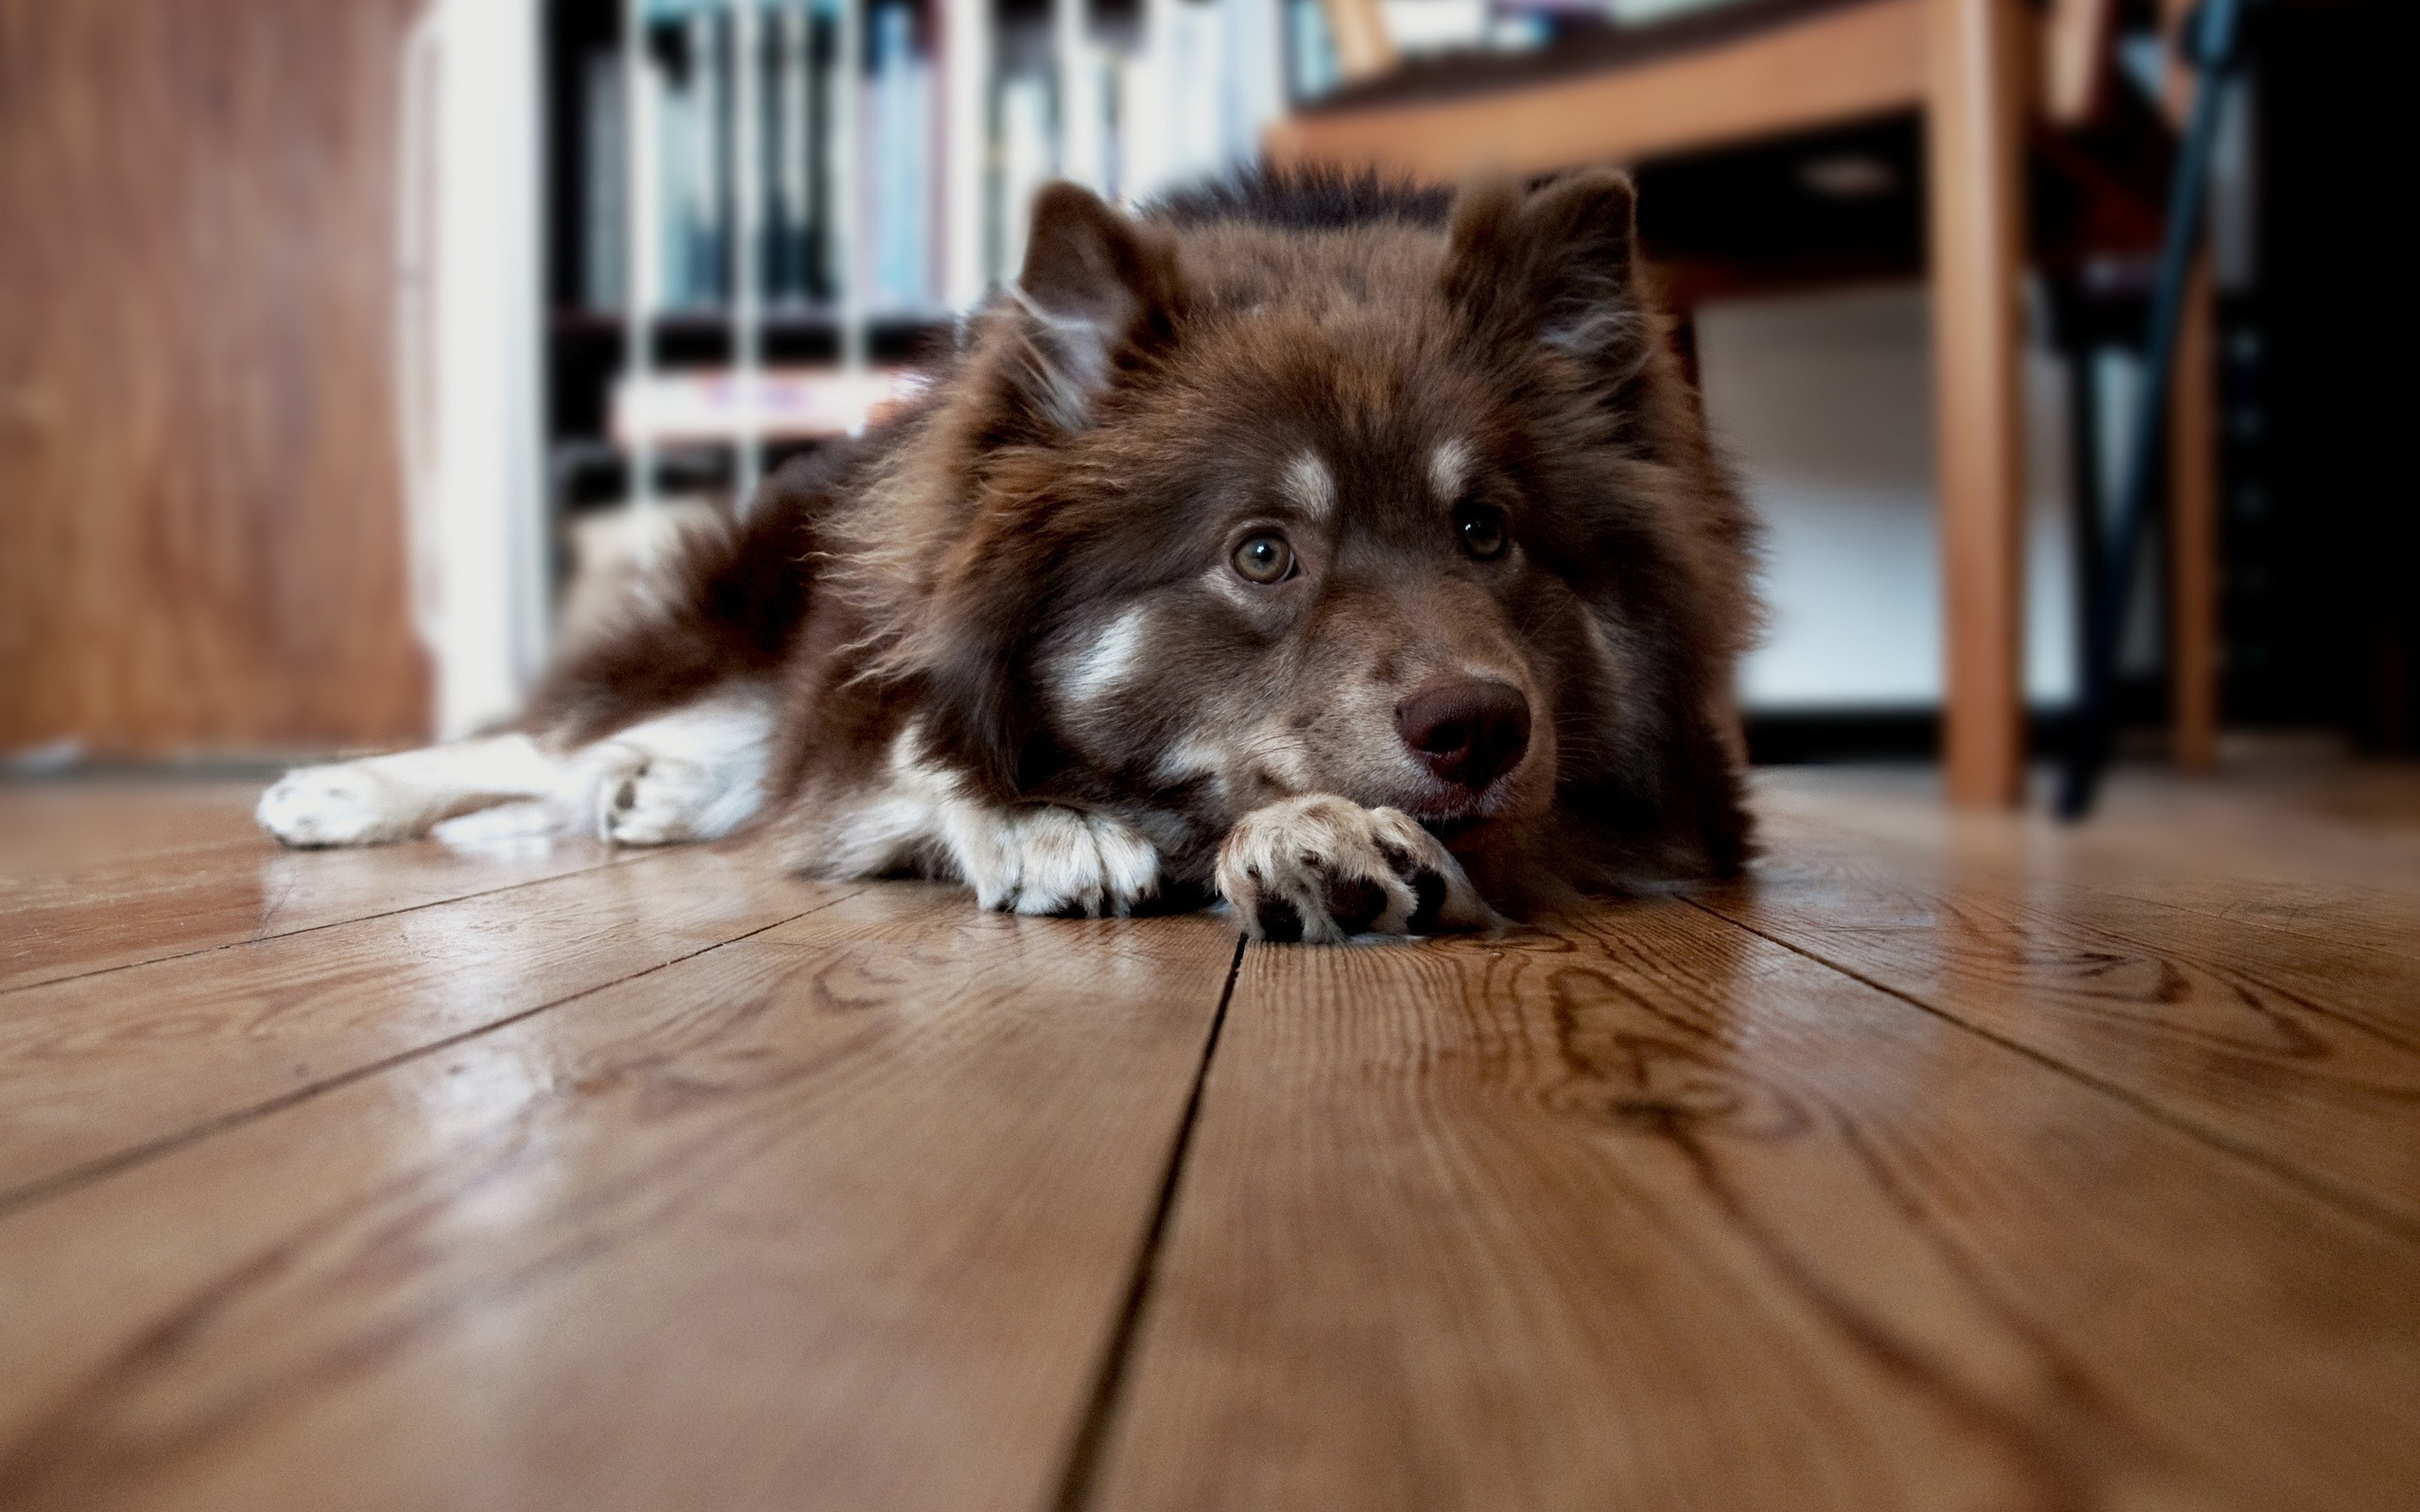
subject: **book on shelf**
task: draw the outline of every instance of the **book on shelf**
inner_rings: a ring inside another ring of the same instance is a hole
[[[1288,44],[1288,74],[1293,97],[1302,101],[1315,101],[1334,92],[1342,82],[1341,70],[1322,0],[1285,0]]]
[[[846,61],[841,56],[838,9],[843,0],[815,0],[810,15],[815,41],[814,60],[818,88],[810,119],[811,138],[801,146],[815,178],[807,223],[800,230],[810,260],[809,296],[818,301],[838,300],[843,271],[840,189],[846,180],[841,160],[842,133],[838,129],[841,77]]]
[[[665,304],[675,309],[710,308],[728,301],[726,229],[731,207],[724,191],[730,142],[729,92],[725,64],[726,17],[704,8],[695,8],[683,19],[685,76],[675,74],[682,86],[666,92],[664,113],[667,141],[661,160],[665,166],[667,208]]]
[[[828,302],[835,295],[837,219],[832,194],[838,137],[831,112],[838,59],[838,0],[761,0],[753,58],[739,60],[729,4],[649,0],[647,15],[656,101],[654,242],[660,253],[655,306],[669,311],[714,309],[731,302],[739,175],[751,175],[759,194],[758,295],[770,305]],[[579,298],[592,308],[618,308],[628,295],[630,101],[619,50],[601,48],[584,60],[580,75],[582,147]],[[749,164],[736,161],[735,72],[752,68],[758,86],[758,153]]]
[[[622,303],[626,288],[625,247],[629,215],[626,195],[625,143],[626,123],[621,59],[615,52],[600,48],[584,57],[580,75],[582,172],[580,299],[591,309],[611,309]]]
[[[875,6],[870,17],[873,58],[871,86],[861,96],[867,121],[862,136],[869,177],[861,267],[868,269],[868,310],[878,313],[914,313],[936,305],[936,246],[932,215],[936,163],[932,67],[916,47],[916,11],[907,3]]]
[[[764,33],[768,50],[762,96],[767,106],[765,170],[769,185],[764,220],[767,299],[777,303],[804,302],[818,298],[820,259],[813,254],[812,240],[821,175],[810,149],[819,115],[822,68],[818,60],[816,20],[804,5],[785,5],[773,9]]]
[[[732,305],[738,199],[745,190],[757,203],[757,295],[769,311],[836,303],[844,265],[855,269],[864,311],[876,317],[932,317],[941,305],[945,234],[972,235],[991,279],[1014,277],[1034,192],[1051,177],[1069,177],[1132,202],[1247,158],[1280,104],[1279,54],[1318,73],[1319,40],[1305,33],[1283,47],[1279,21],[1314,22],[1321,0],[1170,0],[1147,6],[1140,29],[1095,21],[1076,45],[1077,87],[1059,77],[1059,51],[1036,17],[1002,18],[982,111],[983,173],[975,203],[950,203],[942,171],[942,44],[934,0],[863,0],[862,55],[840,56],[841,0],[645,0],[648,111],[635,108],[624,58],[611,47],[582,57],[571,81],[579,91],[576,298],[594,310],[624,307],[635,265],[629,167],[634,122],[651,120],[651,225],[644,232],[658,284],[647,302],[667,313],[706,313]],[[738,162],[737,100],[755,96],[757,151]],[[837,118],[845,68],[856,72],[855,121]],[[734,3],[752,5],[753,26],[735,26]],[[737,56],[741,30],[753,36],[749,58]],[[840,204],[839,185],[855,181],[853,203]]]

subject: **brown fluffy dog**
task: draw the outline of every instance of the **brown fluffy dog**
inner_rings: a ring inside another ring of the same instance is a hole
[[[824,877],[911,873],[964,880],[989,908],[1093,914],[1228,898],[1257,937],[1313,939],[1468,926],[1578,890],[1737,868],[1746,845],[1729,681],[1752,624],[1749,526],[1634,272],[1632,186],[1603,171],[1442,195],[1316,176],[1260,176],[1169,202],[1138,221],[1065,184],[1044,192],[1017,290],[972,318],[958,353],[917,409],[873,437],[781,468],[730,530],[697,540],[623,627],[569,655],[538,696],[521,733],[290,774],[262,799],[261,822],[288,844],[362,843],[454,827],[582,821],[627,844],[711,837],[761,818],[799,869]]]

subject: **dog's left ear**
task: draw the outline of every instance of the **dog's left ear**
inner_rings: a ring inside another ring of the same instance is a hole
[[[1589,169],[1560,177],[1532,191],[1505,179],[1480,180],[1464,189],[1455,202],[1442,284],[1444,295],[1463,311],[1475,334],[1486,339],[1538,340],[1584,362],[1613,382],[1627,380],[1646,362],[1652,334],[1634,274],[1635,194],[1629,176],[1610,169]]]
[[[1088,425],[1097,399],[1110,385],[1120,364],[1163,345],[1171,337],[1180,297],[1175,246],[1162,230],[1134,221],[1077,184],[1054,181],[1037,195],[1025,260],[1012,298],[1019,306],[1025,345],[1010,379],[1040,421],[1063,433]]]

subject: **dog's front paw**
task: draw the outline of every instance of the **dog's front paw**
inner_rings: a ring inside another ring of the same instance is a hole
[[[959,816],[950,825],[951,847],[961,871],[984,908],[1032,915],[1125,916],[1158,893],[1160,869],[1157,850],[1148,840],[1112,816],[1048,804],[1035,804],[1004,811],[985,810]]]
[[[411,837],[420,828],[419,806],[364,762],[351,762],[293,769],[264,792],[256,807],[255,819],[262,829],[288,847],[318,848],[380,844]]]
[[[1221,846],[1217,868],[1219,890],[1234,904],[1255,940],[1335,942],[1356,934],[1407,935],[1487,927],[1499,923],[1443,845],[1407,815],[1391,808],[1366,808],[1328,794],[1288,799],[1254,811],[1236,823]]]

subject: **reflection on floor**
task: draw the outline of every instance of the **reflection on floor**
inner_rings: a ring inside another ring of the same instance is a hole
[[[0,1506],[1776,1507],[2408,1507],[2420,1482],[2420,774],[2272,749],[2243,753],[2223,783],[2126,774],[2095,826],[1944,812],[1919,772],[1798,768],[1759,778],[1767,855],[1748,884],[1606,905],[1497,939],[1247,951],[1220,917],[1090,922],[988,918],[948,888],[786,880],[745,847],[616,854],[581,843],[505,853],[274,851],[246,825],[250,788],[122,782],[0,788]]]

